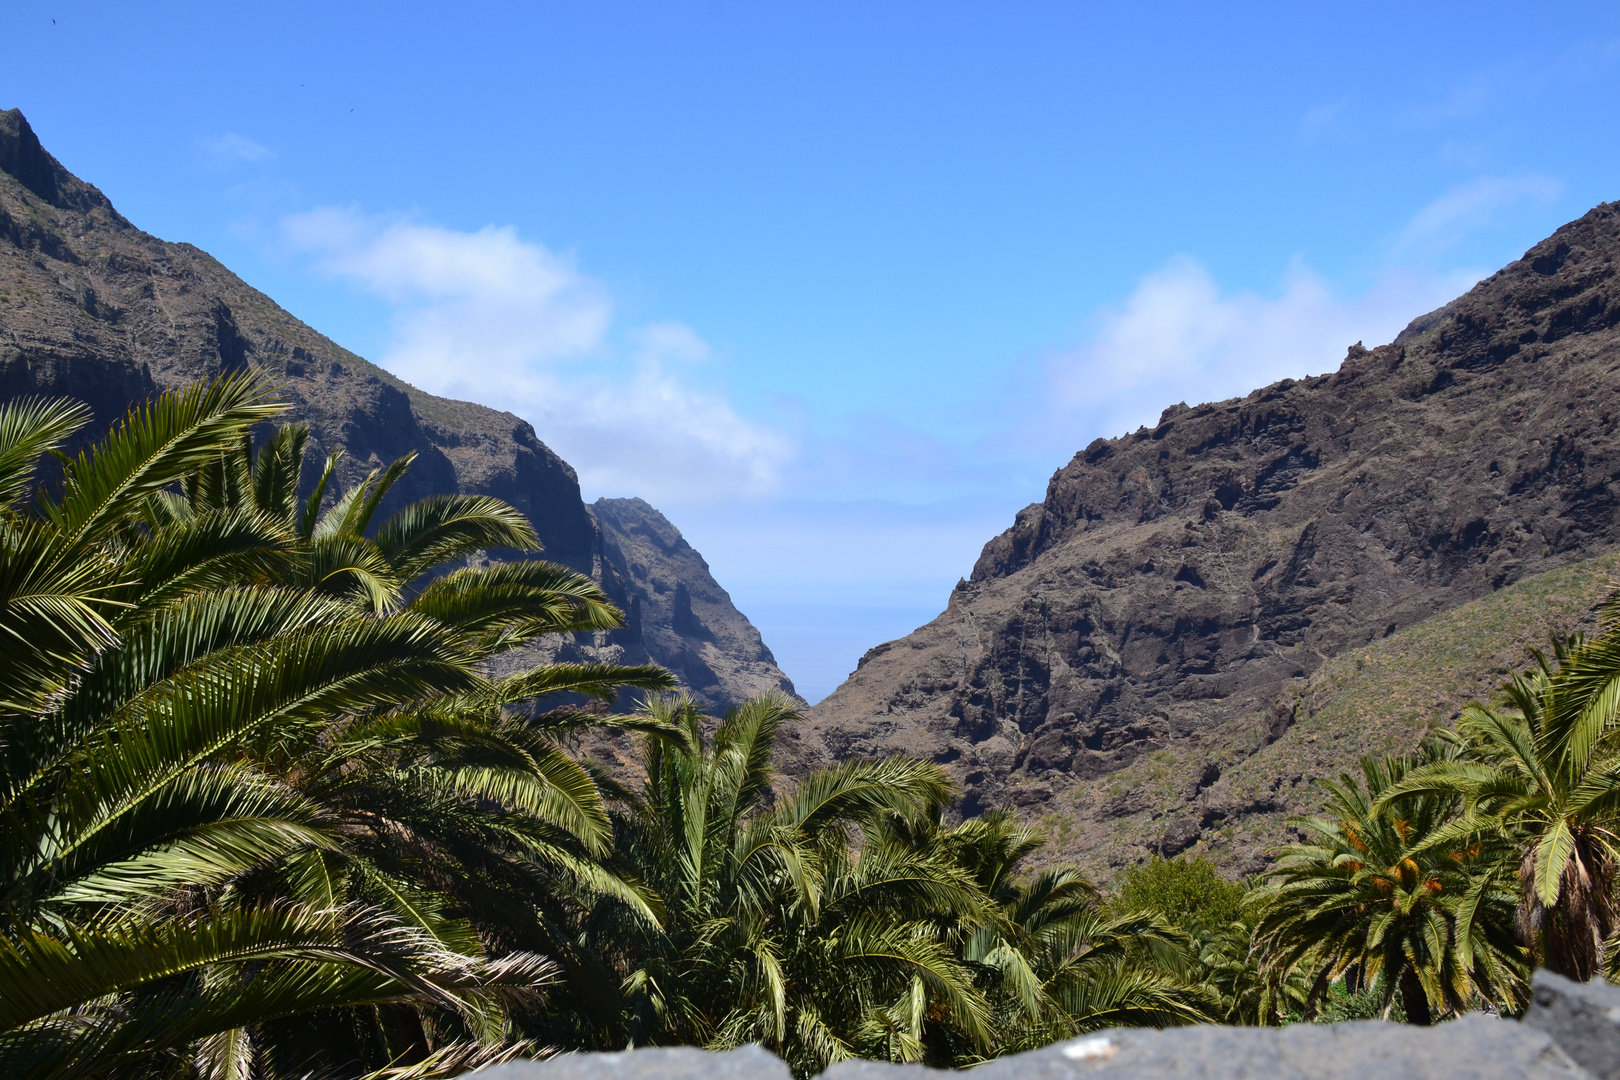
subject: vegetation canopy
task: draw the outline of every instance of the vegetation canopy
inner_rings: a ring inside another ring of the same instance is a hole
[[[1491,706],[1477,704],[1411,755],[1373,758],[1322,786],[1322,810],[1291,821],[1298,837],[1257,881],[1229,882],[1205,859],[1153,859],[1129,869],[1108,895],[1074,868],[1042,864],[1045,836],[1002,809],[961,820],[956,789],[939,765],[906,757],[845,761],[788,783],[771,768],[778,739],[801,719],[796,699],[770,694],[710,717],[657,666],[531,662],[541,639],[611,632],[624,617],[592,579],[542,558],[532,523],[497,498],[445,494],[385,511],[409,456],[339,491],[335,455],[309,466],[307,430],[270,426],[281,411],[257,375],[239,374],[162,395],[74,454],[64,453],[90,416],[73,402],[17,400],[0,409],[0,1072],[24,1078],[435,1077],[520,1054],[661,1044],[766,1045],[803,1077],[852,1057],[959,1067],[1103,1027],[1211,1022],[1261,1024],[1373,1016],[1427,1024],[1474,1010],[1521,1011],[1534,965],[1586,979],[1616,968],[1616,811],[1620,804],[1620,603],[1591,638],[1560,639]],[[581,736],[603,728],[629,733],[636,751],[610,768],[581,754]]]

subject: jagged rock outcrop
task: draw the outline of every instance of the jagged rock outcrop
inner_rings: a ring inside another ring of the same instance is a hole
[[[991,540],[940,616],[908,637],[871,649],[843,686],[811,711],[812,729],[795,747],[794,769],[835,757],[905,752],[945,763],[966,789],[966,813],[1007,801],[1061,823],[1063,847],[1101,872],[1155,851],[1182,851],[1214,823],[1305,808],[1267,795],[1253,805],[1223,802],[1222,771],[1284,733],[1296,719],[1297,687],[1328,659],[1522,579],[1620,545],[1620,280],[1620,206],[1605,203],[1450,304],[1413,322],[1393,343],[1373,349],[1353,345],[1336,373],[1273,385],[1231,401],[1166,409],[1157,426],[1089,445],[1052,477],[1045,500],[1020,511],[1011,529]],[[1110,841],[1112,822],[1135,815],[1157,832],[1124,846]],[[1147,792],[1140,782],[1143,761],[1164,772],[1171,796]],[[1254,870],[1260,854],[1251,848],[1239,862]]]
[[[629,595],[628,621],[654,655],[680,676],[684,684],[711,708],[721,712],[759,694],[775,691],[797,697],[792,682],[782,673],[758,631],[733,604],[728,593],[715,581],[705,560],[661,513],[642,499],[599,499],[591,506],[592,512],[601,529],[605,558],[624,583]]]
[[[417,460],[384,505],[384,511],[426,495],[457,490],[498,496],[524,511],[544,543],[544,557],[592,574],[628,612],[633,588],[604,556],[602,532],[581,498],[576,473],[517,415],[425,394],[315,332],[191,244],[169,243],[142,232],[121,216],[98,189],[72,175],[46,151],[18,109],[0,112],[0,400],[31,394],[73,396],[90,403],[102,428],[157,390],[251,365],[270,373],[291,408],[290,417],[310,425],[313,455],[343,449],[338,478],[345,486],[408,452]],[[655,607],[633,627],[548,647],[545,653],[635,663],[652,659],[680,670],[690,650],[663,651],[667,635]],[[768,653],[744,643],[744,652],[709,664],[718,679],[707,692],[727,701],[743,696],[775,665]],[[687,588],[707,595],[719,589],[705,569]],[[733,686],[732,672],[749,674]],[[730,637],[714,645],[723,654]]]

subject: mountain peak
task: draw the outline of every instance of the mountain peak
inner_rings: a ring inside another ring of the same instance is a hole
[[[45,149],[20,109],[0,110],[0,170],[12,176],[30,192],[54,207],[88,213],[98,209],[104,210],[121,224],[127,224],[100,190],[73,175]]]
[[[593,512],[582,503],[577,475],[521,418],[473,403],[445,400],[416,390],[300,322],[198,248],[150,237],[119,216],[101,192],[71,174],[44,147],[20,110],[0,111],[0,403],[20,397],[73,397],[90,404],[101,430],[156,392],[252,364],[273,377],[293,419],[308,426],[313,462],[342,447],[336,482],[346,488],[408,452],[417,455],[411,469],[391,491],[383,515],[408,501],[451,492],[495,496],[529,516],[548,559],[593,575],[609,598],[630,615],[630,627],[559,637],[506,657],[507,671],[550,660],[635,664],[658,662],[678,672],[708,708],[724,709],[764,690],[793,691],[761,639],[672,523],[643,500],[607,500]]]
[[[1288,835],[1288,817],[1320,806],[1314,780],[1351,768],[1361,754],[1405,753],[1523,659],[1523,646],[1583,625],[1620,550],[1620,269],[1620,206],[1601,204],[1452,302],[1414,321],[1388,346],[1352,346],[1336,373],[1280,381],[1239,398],[1168,409],[1157,427],[1090,444],[1052,477],[1044,500],[1020,511],[1007,531],[991,540],[941,616],[899,642],[878,646],[836,691],[809,711],[793,774],[826,760],[905,753],[938,761],[963,785],[965,813],[1006,803],[1061,823],[1050,858],[1074,858],[1100,877],[1147,857],[1198,849],[1238,873],[1258,872]],[[1333,714],[1325,710],[1367,665],[1366,692]],[[1465,616],[1452,614],[1512,586],[1525,590]]]

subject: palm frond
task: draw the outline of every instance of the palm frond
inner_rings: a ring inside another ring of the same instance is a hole
[[[59,447],[93,418],[90,408],[85,403],[64,399],[19,398],[0,405],[0,507],[16,508],[29,492],[36,475],[39,460]]]
[[[232,448],[253,425],[277,415],[285,407],[266,401],[264,377],[250,371],[226,375],[212,382],[165,393],[146,406],[138,406],[98,444],[75,457],[65,467],[61,500],[45,504],[44,511],[63,539],[63,549],[73,550],[98,530],[137,512],[143,499],[181,480],[187,473],[211,462]]]
[[[431,568],[482,549],[509,548],[521,551],[539,551],[539,540],[526,518],[509,504],[489,496],[457,494],[428,497],[415,502],[390,517],[377,531],[377,544],[403,581],[412,581]]]

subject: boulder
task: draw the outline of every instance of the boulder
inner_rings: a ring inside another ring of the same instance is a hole
[[[1568,1056],[1600,1080],[1617,1080],[1620,1076],[1620,987],[1598,980],[1582,984],[1544,970],[1536,973],[1533,983],[1533,1000],[1523,1022],[1550,1035]]]

